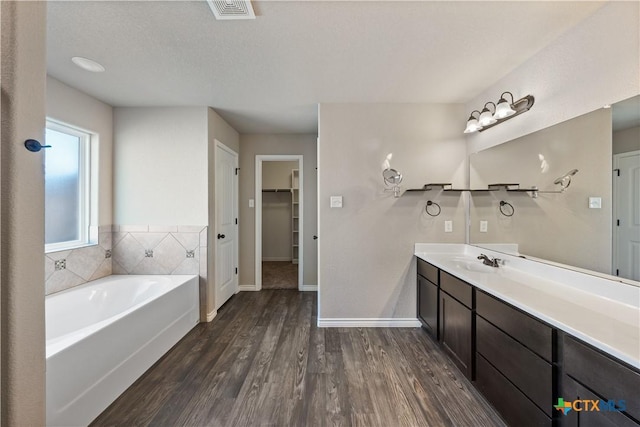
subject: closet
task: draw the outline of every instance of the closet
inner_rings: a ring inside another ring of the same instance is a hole
[[[299,170],[297,161],[269,161],[263,163],[262,176],[262,289],[298,289],[299,238]]]

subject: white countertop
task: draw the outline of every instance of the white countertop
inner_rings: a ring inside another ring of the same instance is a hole
[[[484,291],[568,333],[639,369],[640,365],[640,287],[532,261],[464,244],[415,244],[415,255],[435,266],[454,275]],[[477,256],[481,253],[503,259],[505,263],[498,268],[484,266]]]

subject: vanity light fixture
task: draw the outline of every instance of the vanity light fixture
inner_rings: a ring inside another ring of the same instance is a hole
[[[479,117],[478,121],[479,125],[483,128],[489,125],[494,124],[498,121],[494,118],[494,114],[496,111],[496,104],[492,102],[487,102],[484,107]],[[494,111],[493,113],[486,107],[491,104]]]
[[[490,102],[485,103],[484,107],[481,112],[474,110],[469,117],[464,133],[471,133],[488,129],[500,123],[527,111],[533,106],[535,99],[531,94],[515,101],[512,92],[503,92],[497,104]],[[506,99],[506,95],[511,96],[511,103]],[[489,104],[493,106],[493,112],[488,108]],[[478,113],[478,117],[474,117],[474,113]]]
[[[478,119],[481,113],[477,110],[474,110],[470,115],[469,119],[468,119],[466,128],[463,133],[472,133],[478,131],[483,128],[478,124]],[[478,117],[473,116],[474,112],[478,114]]]

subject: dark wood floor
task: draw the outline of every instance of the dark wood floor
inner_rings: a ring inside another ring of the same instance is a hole
[[[505,426],[494,411],[422,330],[415,328],[316,328],[316,293],[284,290],[239,293],[222,307],[212,323],[198,325],[95,420],[92,425],[132,426],[137,425],[170,426],[380,426]]]
[[[262,261],[262,289],[298,289],[298,264],[295,264],[290,261]]]

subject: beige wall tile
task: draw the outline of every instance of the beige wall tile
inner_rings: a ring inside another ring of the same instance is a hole
[[[154,248],[154,257],[157,261],[167,272],[162,274],[167,274],[171,271],[175,270],[186,258],[186,251],[182,245],[171,235],[167,235],[167,237],[159,244]]]
[[[187,250],[193,250],[199,248],[200,238],[200,233],[191,233],[183,232],[181,233],[172,233],[171,235]]]

